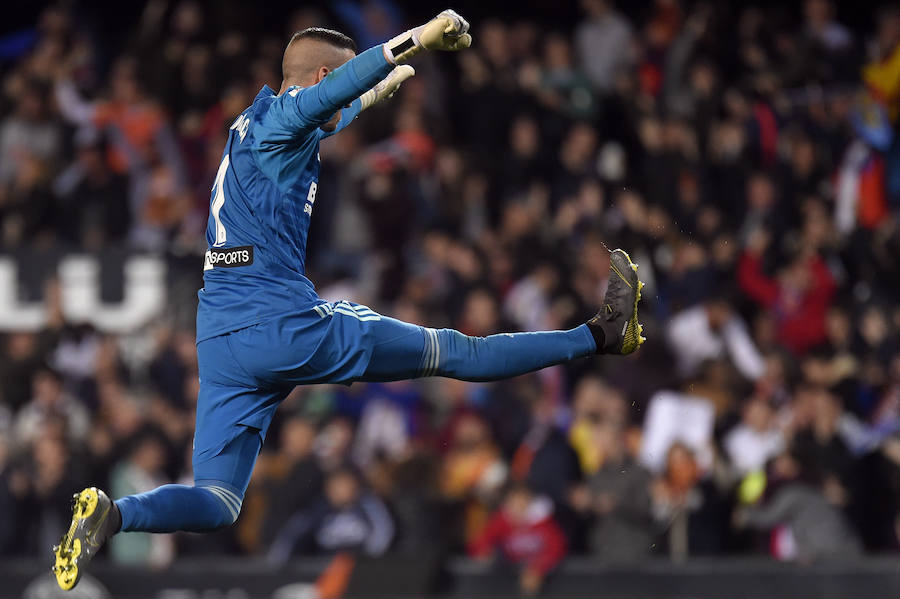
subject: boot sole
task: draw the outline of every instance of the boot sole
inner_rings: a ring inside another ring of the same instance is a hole
[[[74,495],[72,522],[68,530],[61,540],[59,545],[53,548],[55,563],[52,570],[61,589],[70,590],[76,585],[80,577],[78,566],[78,559],[82,553],[81,540],[75,537],[80,524],[85,520],[93,515],[99,503],[99,496],[96,488],[90,487]]]

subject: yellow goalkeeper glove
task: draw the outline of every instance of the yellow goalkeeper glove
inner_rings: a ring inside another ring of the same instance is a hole
[[[395,64],[408,61],[411,57],[423,50],[432,50],[455,51],[470,47],[473,37],[468,33],[469,23],[461,16],[453,10],[448,9],[443,11],[433,19],[424,25],[409,30],[385,43],[384,48],[388,60]]]
[[[360,96],[361,106],[361,111],[365,110],[375,104],[391,97],[399,88],[404,81],[415,75],[415,71],[413,67],[409,65],[401,65],[396,67],[389,73],[387,77],[378,83],[371,89]]]

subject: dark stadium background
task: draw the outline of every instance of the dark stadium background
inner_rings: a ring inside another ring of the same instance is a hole
[[[534,19],[550,30],[571,30],[581,14],[576,1],[549,2],[542,0],[524,0],[513,4],[498,0],[464,0],[453,4],[453,8],[475,23],[480,19],[493,17],[511,21],[521,18]],[[211,22],[218,24],[240,24],[251,23],[256,27],[278,29],[283,23],[283,18],[297,8],[311,4],[281,0],[261,2],[254,6],[253,14],[237,16],[243,3],[236,0],[218,2],[202,0],[198,3],[205,8]],[[85,2],[64,2],[106,36],[113,45],[127,35],[127,27],[137,22],[144,6],[143,2],[119,2],[108,0]],[[859,32],[871,28],[875,20],[878,8],[887,4],[878,0],[861,0],[853,2],[836,2],[835,7],[839,22]],[[33,25],[47,2],[15,2],[4,8],[4,20],[0,31],[10,32]],[[774,0],[759,0],[749,4],[760,7],[777,8],[782,17],[796,22],[801,19],[802,6],[799,2],[785,3]],[[411,22],[424,22],[441,4],[426,2],[399,2]],[[617,3],[617,9],[632,19],[642,18],[651,12],[654,2],[650,0],[637,0]],[[727,13],[736,14],[744,2],[726,2],[722,7]],[[327,11],[328,2],[322,2],[317,5]],[[684,2],[684,6],[697,5],[703,2]]]
[[[565,558],[544,576],[541,594],[552,597],[781,599],[900,596],[900,140],[881,145],[878,137],[897,130],[900,87],[895,79],[863,78],[863,66],[900,57],[900,28],[892,48],[879,48],[878,33],[900,22],[898,4],[874,0],[822,2],[702,2],[659,0],[611,2],[640,53],[624,62],[612,89],[601,89],[584,73],[595,55],[572,46],[588,18],[577,0],[507,2],[463,0],[451,4],[473,24],[471,54],[417,58],[418,73],[386,106],[375,108],[323,149],[323,168],[310,239],[310,275],[322,293],[364,302],[383,313],[429,326],[452,326],[472,334],[571,326],[591,315],[605,285],[604,244],[628,248],[649,284],[641,308],[650,341],[627,360],[593,359],[492,385],[439,381],[299,390],[279,412],[235,528],[215,535],[123,536],[100,556],[73,597],[274,597],[371,597],[513,597],[521,595],[521,564],[479,559],[491,552],[484,524],[504,513],[505,498],[523,492],[536,513],[552,504],[552,522],[566,538]],[[49,547],[67,523],[68,497],[88,483],[120,494],[190,478],[189,451],[196,377],[192,326],[201,274],[205,205],[232,99],[248,104],[262,80],[278,88],[278,54],[299,11],[305,22],[349,31],[332,3],[264,1],[162,2],[161,28],[143,39],[137,35],[146,2],[7,2],[0,25],[0,597],[61,597],[49,573]],[[103,101],[122,58],[129,56],[143,94],[175,141],[174,152],[146,157],[164,182],[173,169],[187,173],[158,212],[119,209],[140,196],[128,185],[147,180],[147,169],[116,166],[108,130],[74,122],[55,106],[57,78],[72,80],[82,98]],[[348,471],[357,479],[356,495],[383,504],[392,541],[385,550],[324,553],[309,534],[283,564],[270,551],[290,519],[332,508],[326,485]],[[210,52],[200,70],[210,85],[182,99],[184,57],[163,62],[176,7],[199,6],[200,24],[185,46]],[[445,7],[439,3],[398,1],[397,31],[423,22]],[[54,65],[30,60],[48,39],[47,14],[66,15]],[[830,49],[808,32],[804,6],[830,6]],[[112,181],[100,194],[78,185],[78,165],[92,156]],[[214,49],[225,33],[245,36],[241,61],[222,61]],[[554,71],[546,64],[566,51],[571,63]],[[22,116],[36,95],[39,117]],[[168,199],[179,219],[166,221]],[[764,56],[754,67],[749,45]]]

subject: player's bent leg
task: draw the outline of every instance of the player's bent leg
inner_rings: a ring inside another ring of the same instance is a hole
[[[117,499],[116,504],[122,514],[122,532],[139,532],[169,533],[178,531],[195,532],[209,532],[232,525],[238,516],[234,508],[218,495],[203,487],[173,484],[163,486],[148,492]]]
[[[230,526],[237,520],[247,486],[262,444],[258,429],[241,427],[241,432],[213,457],[194,463],[195,485],[166,485],[145,493],[124,497],[115,502],[121,514],[123,532],[132,531],[163,533],[179,531],[196,532],[209,532]]]
[[[180,531],[206,532],[232,524],[238,515],[232,502],[207,488],[182,485],[166,485],[149,492],[125,497],[113,503],[103,491],[93,487],[86,489],[75,495],[71,526],[55,549],[53,571],[62,590],[70,590],[78,583],[86,566],[107,540],[119,531],[171,532]]]
[[[164,533],[179,531],[208,532],[233,524],[237,518],[249,475],[244,479],[244,468],[233,468],[237,461],[250,462],[250,470],[257,454],[248,459],[254,449],[252,438],[256,439],[255,452],[259,451],[259,436],[254,429],[251,436],[240,437],[219,456],[210,461],[208,473],[226,477],[228,472],[237,473],[237,480],[203,479],[197,486],[177,485],[165,485],[149,492],[124,497],[113,503],[102,490],[91,487],[74,496],[72,525],[55,548],[53,571],[62,590],[70,590],[77,584],[86,566],[106,541],[118,532],[138,531]],[[246,457],[239,461],[235,456],[242,451]]]
[[[197,407],[194,454],[195,485],[166,485],[149,492],[125,497],[113,503],[101,490],[91,487],[76,495],[71,525],[58,546],[54,547],[55,564],[53,569],[60,587],[66,590],[73,588],[90,560],[110,537],[120,531],[171,532],[177,531],[208,532],[233,524],[239,515],[244,494],[274,410],[287,393],[287,389],[260,386],[241,368],[230,349],[227,335],[202,342],[198,348],[201,384]]]

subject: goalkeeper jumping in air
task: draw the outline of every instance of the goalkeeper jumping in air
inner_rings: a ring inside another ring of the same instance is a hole
[[[634,264],[622,249],[611,252],[609,288],[600,311],[588,322],[572,330],[469,337],[455,330],[425,328],[382,316],[367,307],[346,301],[328,303],[318,298],[312,283],[305,276],[305,247],[317,189],[320,141],[348,126],[361,111],[391,95],[415,71],[405,63],[422,50],[463,50],[472,44],[466,20],[449,9],[427,23],[357,55],[353,40],[335,31],[313,27],[294,34],[284,53],[282,86],[277,94],[266,85],[231,127],[211,195],[203,287],[198,294],[197,341],[200,382],[193,453],[194,486],[168,485],[112,502],[104,492],[91,486],[76,495],[71,525],[54,551],[56,580],[64,590],[75,587],[86,565],[108,538],[120,531],[170,532],[179,531],[209,532],[232,525],[239,515],[244,494],[276,408],[296,385],[323,383],[379,382],[431,376],[486,381],[511,377],[595,353],[629,354],[643,342],[636,312],[641,286]]]

